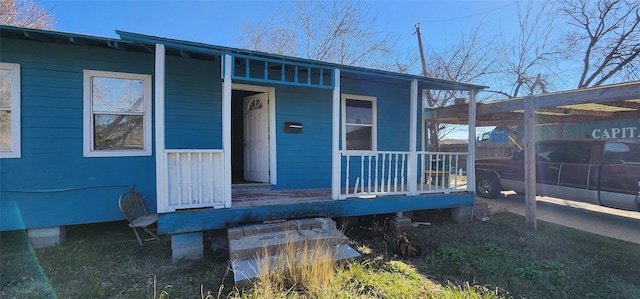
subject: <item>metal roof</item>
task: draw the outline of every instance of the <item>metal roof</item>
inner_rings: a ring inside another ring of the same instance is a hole
[[[536,124],[570,123],[609,120],[640,119],[640,81],[633,81],[624,83],[535,95],[530,96],[534,97],[536,112]],[[477,103],[476,113],[476,126],[489,126],[521,124],[524,118],[524,97],[520,97],[483,103]],[[464,104],[425,110],[425,118],[443,123],[456,124],[466,124],[468,120],[468,104]]]

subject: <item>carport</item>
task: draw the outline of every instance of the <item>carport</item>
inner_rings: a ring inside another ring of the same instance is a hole
[[[491,126],[524,125],[525,174],[526,222],[528,227],[535,229],[537,225],[536,210],[535,127],[540,124],[568,123],[630,119],[640,119],[640,80],[626,83],[608,85],[604,86],[521,97],[476,104],[476,117],[475,124],[469,122],[467,113],[469,109],[468,104],[460,104],[439,108],[425,110],[425,119],[433,122],[452,124],[468,124],[472,126]]]

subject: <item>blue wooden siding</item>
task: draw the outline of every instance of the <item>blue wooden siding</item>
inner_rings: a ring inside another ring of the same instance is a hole
[[[222,81],[220,77],[220,63],[212,61],[189,59],[179,57],[169,56],[166,59],[166,84],[165,88],[166,114],[166,148],[171,149],[222,149]]]
[[[110,221],[124,219],[117,205],[118,196],[132,185],[143,195],[150,211],[155,212],[155,156],[83,158],[83,73],[84,69],[154,75],[154,55],[101,48],[18,40],[2,39],[0,45],[1,61],[21,64],[22,115],[22,159],[0,159],[0,230],[9,230]],[[276,136],[278,183],[274,189],[331,188],[332,114],[332,90],[280,84],[276,84]],[[170,56],[166,57],[166,146],[170,149],[222,149],[222,85],[219,60],[203,60]],[[377,151],[408,151],[409,137],[410,86],[383,84],[362,79],[342,79],[342,93],[377,97]],[[303,129],[301,134],[284,133],[284,122],[302,122]],[[339,215],[348,215],[354,207],[341,205]]]
[[[22,157],[18,159],[0,159],[0,230],[8,230],[88,223],[124,219],[117,205],[118,196],[133,184],[146,198],[147,207],[155,211],[155,160],[153,156],[141,157],[83,158],[83,73],[84,69],[147,74],[153,74],[154,62],[152,54],[133,53],[115,50],[38,42],[2,39],[0,45],[1,61],[17,63],[21,66],[22,116]]]
[[[342,94],[352,94],[377,97],[377,151],[409,151],[410,109],[410,85],[408,81],[405,86],[380,84],[380,82],[373,82],[362,79],[358,80],[352,79],[343,79],[341,88]]]
[[[279,85],[276,89],[276,120],[278,176],[278,185],[273,187],[277,189],[312,188],[329,188],[331,184],[331,170],[332,90]],[[284,122],[300,122],[304,125],[301,134],[284,133]]]
[[[285,86],[278,86],[276,93],[277,152],[278,166],[278,185],[273,189],[314,188],[331,188],[331,170],[332,90],[327,90]],[[391,151],[409,151],[409,138],[410,86],[385,86],[381,84],[364,80],[344,80],[341,87],[343,93],[377,97],[377,130],[378,150]],[[286,121],[303,122],[303,134],[285,134],[283,128]],[[351,165],[352,171],[359,171],[360,167],[357,162]],[[351,180],[355,182],[355,175]]]

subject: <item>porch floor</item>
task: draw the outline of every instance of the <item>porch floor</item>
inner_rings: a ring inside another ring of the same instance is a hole
[[[272,190],[270,184],[250,183],[244,183],[242,184],[234,184],[232,187],[232,208],[245,208],[269,206],[302,204],[332,201],[331,192],[331,188],[303,189],[277,190]],[[436,192],[430,195],[439,195],[451,193],[459,191],[465,191],[466,187],[466,177],[462,178],[458,177],[449,181],[449,190],[438,192],[432,188],[442,188],[428,184],[422,184],[422,190],[433,190]],[[362,199],[363,198],[354,197],[346,200]],[[407,190],[408,186],[404,185],[402,190]],[[391,197],[404,197],[404,195],[397,195]]]
[[[331,189],[307,189],[285,190],[270,190],[268,186],[262,187],[256,186],[246,187],[242,186],[237,188],[234,185],[232,192],[232,208],[239,208],[256,207],[278,205],[285,205],[316,202],[332,201],[331,194]]]

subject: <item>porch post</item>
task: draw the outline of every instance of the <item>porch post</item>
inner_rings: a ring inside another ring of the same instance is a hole
[[[536,186],[537,182],[535,144],[535,126],[536,122],[535,117],[535,112],[536,108],[535,103],[535,96],[532,95],[524,97],[524,105],[524,168],[525,190],[525,219],[527,227],[531,229],[537,229],[537,218],[536,214],[537,210],[536,193],[537,195]]]
[[[417,107],[418,95],[418,82],[416,78],[411,81],[410,104],[410,128],[409,151],[410,153],[408,158],[407,179],[408,191],[410,195],[415,195],[417,192],[417,156],[416,152],[417,140],[416,142],[417,134],[417,115],[418,111]]]
[[[339,141],[340,143],[340,112],[341,102],[340,79],[340,69],[334,69],[334,81],[332,115],[332,191],[332,200],[338,200],[340,196],[340,184],[341,164],[340,166],[341,159]]]
[[[222,116],[222,123],[223,165],[223,174],[222,199],[225,207],[227,208],[231,207],[232,198],[231,197],[231,107],[232,85],[231,79],[232,67],[232,58],[230,54],[224,54],[224,80],[223,85]]]
[[[476,130],[476,90],[470,90],[469,93],[468,130],[468,148],[467,169],[467,181],[468,187],[471,191],[475,193],[475,146],[476,138],[475,140]]]
[[[160,213],[167,211],[167,192],[165,150],[165,46],[162,44],[156,44],[155,49],[155,74],[154,78],[155,92],[155,149],[156,171],[156,198],[157,212]]]

